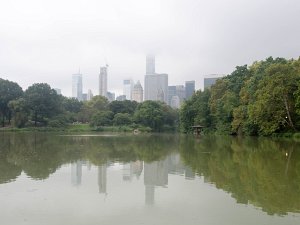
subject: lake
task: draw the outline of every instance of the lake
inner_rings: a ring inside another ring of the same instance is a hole
[[[198,138],[192,136],[165,134],[143,134],[139,135],[123,134],[104,134],[100,133],[67,135],[48,133],[2,133],[0,139],[0,224],[7,225],[28,224],[32,225],[85,224],[128,224],[175,225],[180,224],[227,225],[254,224],[287,225],[300,224],[300,143],[288,139],[252,138],[243,138],[220,136],[205,136]]]

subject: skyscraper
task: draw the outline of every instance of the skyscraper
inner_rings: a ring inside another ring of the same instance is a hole
[[[180,100],[180,104],[184,101],[186,97],[185,96],[185,89],[184,85],[176,85],[176,94],[179,98]]]
[[[99,95],[106,97],[107,97],[107,66],[103,67],[100,67],[99,82]]]
[[[146,75],[145,78],[145,100],[162,101],[166,103],[168,102],[168,74],[155,74],[151,75]]]
[[[223,77],[225,75],[214,74],[209,75],[205,76],[204,81],[204,89],[206,88],[210,88],[212,85],[216,83],[217,79],[219,79]]]
[[[132,100],[133,83],[133,82],[134,81],[127,79],[129,80],[124,80],[123,83],[123,93],[126,97],[126,100]]]
[[[73,74],[72,77],[72,97],[78,99],[80,101],[82,101],[82,74],[80,74],[80,72],[77,74]]]
[[[176,96],[176,86],[168,86],[168,105],[172,106],[171,105],[171,101],[173,96]]]
[[[61,95],[61,89],[55,88],[54,89],[58,95]]]
[[[146,57],[146,75],[151,75],[155,74],[155,56],[150,54],[149,53]]]
[[[143,101],[143,89],[140,83],[140,81],[136,81],[138,82],[134,85],[132,93],[132,100],[133,100],[139,103]]]
[[[186,81],[185,84],[185,95],[186,99],[188,99],[194,94],[195,90],[195,81]]]
[[[88,101],[92,99],[93,98],[93,94],[91,90],[89,88],[87,95],[87,99]]]
[[[109,102],[111,102],[115,100],[115,93],[109,92],[107,92],[107,97]]]

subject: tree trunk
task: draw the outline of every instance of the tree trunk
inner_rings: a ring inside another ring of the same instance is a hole
[[[292,130],[296,130],[294,126],[293,122],[291,118],[290,112],[290,108],[288,102],[288,100],[286,94],[283,98],[285,106],[288,119],[289,123],[289,125],[294,129]]]
[[[3,113],[2,122],[2,127],[6,126],[5,125],[5,117]]]
[[[35,128],[37,125],[37,113],[35,111]]]
[[[11,111],[9,109],[8,116],[8,124],[11,125]]]

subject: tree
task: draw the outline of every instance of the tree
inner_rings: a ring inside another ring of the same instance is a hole
[[[294,93],[296,92],[300,78],[299,76],[291,65],[291,62],[283,64],[276,64],[272,65],[267,69],[267,73],[265,77],[261,80],[259,84],[259,88],[256,92],[256,102],[251,107],[249,113],[250,118],[259,126],[260,132],[264,135],[268,135],[272,133],[277,132],[285,128],[289,128],[296,131],[295,122],[295,118],[296,114],[294,104],[295,106],[295,100]]]
[[[94,96],[90,101],[84,102],[79,113],[78,112],[78,117],[79,121],[84,122],[90,122],[93,115],[94,115],[99,112],[108,110],[108,103],[109,105],[107,98],[106,98],[102,96]]]
[[[192,98],[184,102],[183,106],[181,108],[180,113],[180,117],[181,129],[185,132],[191,132],[192,130],[191,126],[198,124],[199,124],[207,128],[211,127],[211,122],[210,111],[208,103],[210,98],[210,93],[209,89],[205,89],[204,91],[198,90],[192,97]]]
[[[35,127],[37,124],[37,122],[45,122],[44,118],[49,118],[59,113],[61,109],[60,106],[61,106],[60,99],[55,90],[51,88],[48,84],[44,83],[36,83],[29,87],[25,92],[25,97],[26,103],[28,107],[32,117],[34,121]]]
[[[63,105],[64,110],[72,113],[78,113],[80,111],[83,104],[84,103],[75,98],[71,98],[63,97],[62,103]]]
[[[5,119],[6,117],[9,121],[9,125],[10,124],[11,114],[11,112],[8,106],[8,104],[11,100],[15,100],[23,95],[23,91],[22,89],[17,83],[6,80],[0,78],[0,113],[2,116],[2,125],[4,128],[5,124]]]
[[[164,118],[164,114],[162,108],[162,104],[164,103],[148,100],[138,105],[137,109],[134,115],[134,119],[136,122],[149,127],[155,131],[161,131],[163,124]]]
[[[96,127],[103,126],[107,126],[112,124],[113,114],[111,111],[100,111],[96,113],[92,116],[92,118],[90,124],[91,126]]]
[[[126,100],[124,101],[113,101],[109,104],[109,108],[114,114],[121,113],[127,113],[131,115],[133,115],[137,107],[138,103],[136,101],[132,101]]]
[[[125,113],[118,113],[114,115],[113,124],[116,125],[128,125],[132,123],[132,119],[130,115],[131,114]]]
[[[28,119],[28,108],[26,104],[26,102],[24,98],[18,98],[20,99],[10,101],[8,105],[10,110],[11,110],[14,120],[14,126],[18,127],[19,128],[24,127]]]

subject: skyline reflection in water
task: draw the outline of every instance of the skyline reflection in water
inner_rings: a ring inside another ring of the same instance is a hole
[[[39,212],[39,216],[47,216],[55,211],[51,206],[63,199],[59,213],[67,217],[67,222],[71,221],[66,215],[74,214],[74,202],[78,202],[80,211],[75,213],[74,217],[92,216],[94,222],[99,220],[96,208],[101,208],[101,221],[114,223],[121,219],[127,223],[140,224],[138,219],[147,218],[147,223],[165,221],[160,224],[179,224],[180,221],[190,225],[199,220],[214,224],[229,224],[240,220],[247,224],[244,219],[254,218],[262,222],[271,220],[273,224],[299,224],[300,196],[300,161],[299,144],[291,140],[277,140],[250,138],[241,139],[229,137],[205,137],[197,138],[180,135],[146,135],[92,136],[61,136],[53,134],[15,134],[3,133],[0,137],[0,193],[2,201],[12,208],[3,208],[0,216],[8,221],[14,219],[14,224],[18,224],[15,217],[10,216],[12,212],[21,214],[32,222],[32,213]],[[134,211],[125,213],[130,209],[134,209],[140,212],[143,216],[137,219],[127,218]],[[25,208],[25,199],[33,203],[31,210]],[[183,212],[191,218],[180,217]],[[39,206],[47,210],[41,214]],[[154,220],[159,214],[162,220]],[[143,210],[143,205],[150,207]],[[74,224],[81,224],[77,219]],[[92,207],[90,212],[85,210]],[[152,208],[157,210],[148,212]],[[155,218],[148,218],[152,214]],[[236,212],[241,216],[236,217]],[[58,216],[53,218],[58,221]],[[172,215],[173,219],[167,218]]]

